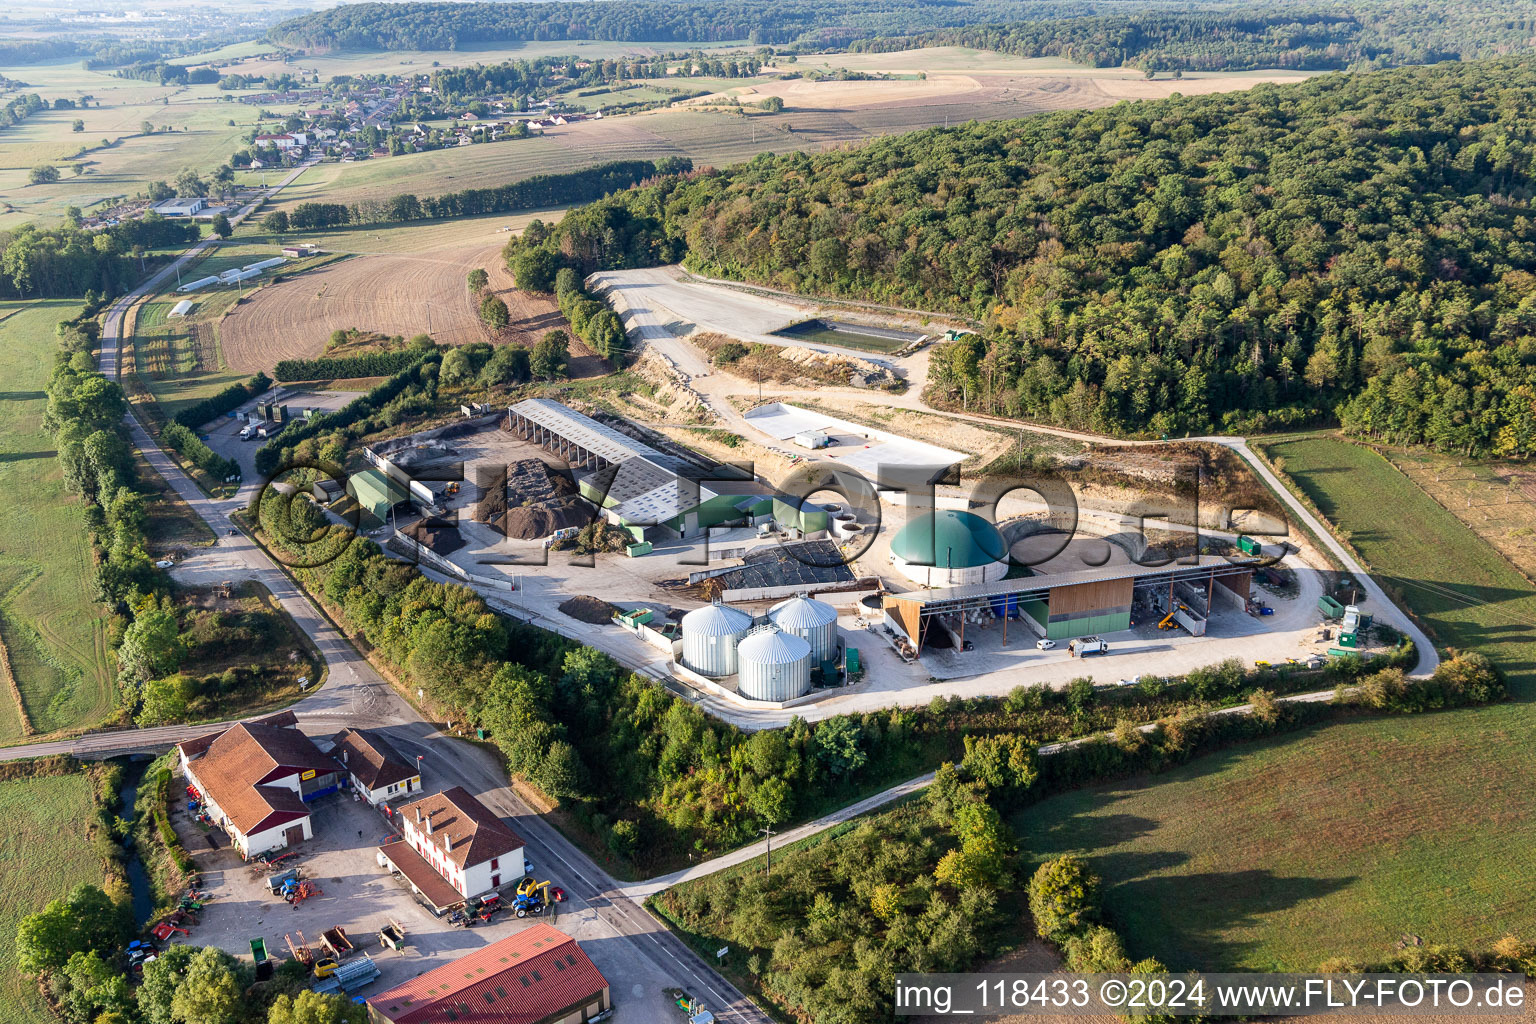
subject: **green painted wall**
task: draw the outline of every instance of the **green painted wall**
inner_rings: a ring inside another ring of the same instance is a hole
[[[1070,639],[1075,637],[1112,632],[1129,629],[1131,625],[1129,608],[1123,611],[1116,611],[1055,619],[1047,624],[1047,636],[1053,640]]]
[[[776,522],[787,528],[797,528],[808,533],[828,530],[828,516],[825,510],[816,505],[797,507],[779,498],[774,498],[772,504],[772,513]]]

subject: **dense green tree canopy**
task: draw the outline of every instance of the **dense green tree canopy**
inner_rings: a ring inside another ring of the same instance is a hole
[[[1137,103],[910,134],[830,153],[761,157],[728,172],[672,177],[589,205],[507,247],[512,267],[540,249],[580,272],[680,259],[712,274],[797,290],[963,314],[986,320],[985,335],[934,350],[929,399],[988,412],[1125,434],[1243,431],[1341,416],[1347,427],[1460,450],[1524,453],[1536,442],[1532,363],[1536,356],[1536,240],[1529,209],[1536,70],[1523,61],[1499,60],[1317,78],[1297,86],[1259,86],[1248,92]]]

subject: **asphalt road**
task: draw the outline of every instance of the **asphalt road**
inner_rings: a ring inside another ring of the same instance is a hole
[[[633,955],[649,965],[655,987],[688,987],[724,1021],[769,1024],[771,1019],[714,971],[622,891],[623,887],[537,814],[508,785],[499,762],[485,750],[442,733],[393,690],[264,550],[243,534],[230,535],[229,513],[243,503],[240,499],[221,501],[208,497],[153,440],[130,413],[126,424],[145,459],[214,532],[223,557],[268,588],[318,647],[328,670],[326,683],[294,706],[302,727],[322,735],[349,726],[384,729],[408,755],[421,754],[445,776],[450,776],[507,819],[528,843],[526,855],[610,926],[616,939],[627,942]],[[89,734],[69,740],[0,748],[0,761],[62,753],[84,756],[166,748],[182,740],[207,734],[233,722]],[[100,370],[113,379],[120,374],[119,351],[126,311],[139,299],[158,290],[164,279],[217,243],[211,239],[199,243],[172,264],[108,307],[101,339]],[[273,189],[274,193],[293,181],[305,168],[300,166]],[[247,205],[236,217],[242,220],[253,208]]]

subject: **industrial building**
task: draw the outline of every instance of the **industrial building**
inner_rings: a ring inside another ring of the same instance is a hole
[[[738,692],[749,699],[783,702],[803,696],[811,690],[811,647],[803,638],[782,631],[777,625],[768,624],[754,628],[737,647]]]
[[[357,503],[362,510],[368,513],[379,523],[389,523],[391,510],[410,499],[407,486],[377,469],[370,468],[350,475],[347,480],[347,492]]]
[[[226,832],[243,859],[313,838],[309,802],[337,790],[343,778],[341,766],[298,730],[295,716],[288,711],[255,722],[239,724],[224,731],[180,743],[177,748],[182,771],[199,796],[212,822]]]
[[[349,728],[333,736],[331,755],[341,762],[354,790],[371,805],[376,806],[421,791],[421,779],[417,765],[403,756],[378,731]]]
[[[583,1024],[608,1012],[612,1006],[608,982],[573,938],[542,922],[422,974],[394,988],[366,999],[371,1024],[438,1024],[449,1021],[459,1024]]]
[[[917,515],[898,532],[891,545],[891,563],[907,578],[924,586],[943,587],[988,583],[1003,579],[1010,571],[1007,546],[996,527],[984,518],[970,511],[936,510]]]
[[[706,467],[641,442],[605,424],[548,399],[529,399],[508,408],[507,426],[517,438],[535,442],[569,463],[576,473],[581,494],[599,508],[606,521],[629,532],[636,542],[697,536],[713,527],[734,523],[756,525],[772,520],[787,528],[810,534],[827,528],[826,514],[813,505],[803,509],[801,503],[781,495],[732,466]]]
[[[163,217],[192,217],[202,211],[207,204],[206,199],[199,197],[177,197],[160,201],[154,207],[154,211]]]
[[[1153,567],[1133,564],[1046,575],[1034,575],[897,594],[886,594],[883,602],[888,622],[902,630],[919,653],[936,626],[963,643],[966,622],[1002,620],[1005,633],[1010,620],[1020,621],[1032,634],[1056,640],[1130,629],[1133,605],[1139,601],[1169,622],[1175,621],[1200,636],[1215,601],[1225,601],[1239,608],[1247,608],[1254,569],[1250,562],[1234,562],[1219,556],[1201,556],[1195,564]]]
[[[403,836],[378,848],[379,863],[402,876],[418,896],[438,913],[463,901],[466,897],[499,887],[505,881],[519,880],[524,874],[523,840],[502,822],[498,816],[460,786],[455,787],[400,807],[395,814]]]

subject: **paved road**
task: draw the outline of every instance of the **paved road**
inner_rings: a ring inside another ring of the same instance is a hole
[[[781,440],[763,432],[733,406],[729,398],[742,392],[740,380],[714,371],[700,350],[675,332],[697,326],[728,331],[734,335],[769,344],[787,344],[767,332],[814,311],[814,304],[784,291],[760,297],[670,267],[599,273],[590,278],[593,289],[605,292],[619,304],[628,329],[637,340],[663,354],[687,379],[724,426],[772,449],[782,446]],[[1186,439],[1226,446],[1246,462],[1299,521],[1304,522],[1342,565],[1361,580],[1378,617],[1408,635],[1416,644],[1420,658],[1413,675],[1430,675],[1440,662],[1432,642],[1368,572],[1248,446],[1243,437],[1211,435]],[[960,416],[930,407],[923,399],[929,349],[896,362],[908,372],[909,388],[901,395],[871,389],[773,386],[773,395],[793,401],[797,397],[814,398],[831,394],[857,397],[860,401],[960,420],[987,422],[1014,429],[1020,428],[1090,444],[1125,446],[1164,444],[1159,440],[1123,440],[1102,435],[972,413]],[[870,358],[870,354],[839,348],[842,353]],[[894,314],[909,315],[910,311],[891,309]]]
[[[771,1019],[708,966],[624,893],[620,884],[546,822],[508,786],[501,765],[486,751],[443,734],[400,697],[265,552],[244,534],[230,535],[229,512],[242,503],[208,498],[130,415],[127,422],[135,443],[155,470],[214,532],[223,557],[270,590],[317,645],[329,672],[326,684],[295,706],[302,725],[311,733],[326,734],[346,726],[383,728],[410,754],[421,753],[501,815],[508,817],[528,843],[527,856],[550,872],[576,900],[591,907],[641,962],[650,964],[654,986],[681,985],[693,989],[722,1020],[747,1024],[769,1024]],[[230,723],[177,726],[88,735],[71,740],[0,749],[0,761],[66,752],[77,756],[165,748],[181,740],[204,735]],[[155,291],[168,276],[205,251],[212,242],[205,241],[108,308],[101,340],[101,372],[115,378],[120,372],[119,352],[126,312],[140,298]],[[305,168],[300,166],[273,190],[291,183]]]

